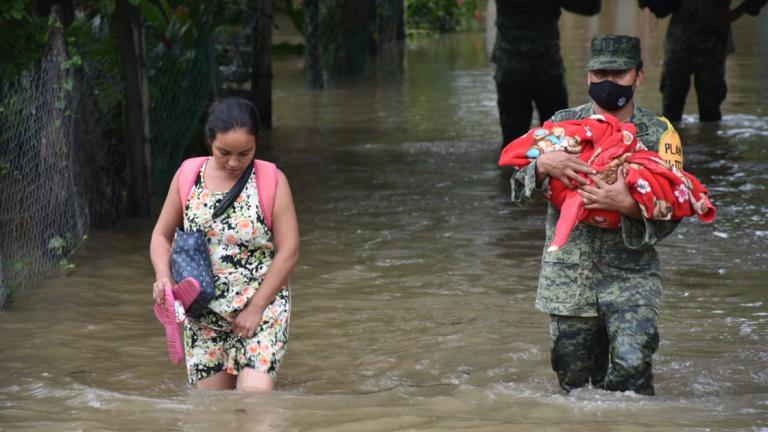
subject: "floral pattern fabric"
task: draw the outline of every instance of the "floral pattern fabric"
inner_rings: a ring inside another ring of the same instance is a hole
[[[259,203],[256,179],[254,174],[233,205],[215,221],[211,220],[213,211],[227,193],[210,190],[205,181],[205,171],[210,159],[204,163],[196,180],[184,212],[184,227],[186,231],[197,230],[205,232],[212,264],[216,293],[207,310],[199,319],[186,319],[184,340],[188,377],[190,385],[223,371],[235,375],[245,368],[251,368],[269,374],[274,380],[286,349],[290,311],[290,296],[287,288],[282,289],[265,309],[261,323],[252,338],[242,338],[230,332],[231,322],[246,306],[261,284],[274,256],[274,248],[271,230],[266,225]]]

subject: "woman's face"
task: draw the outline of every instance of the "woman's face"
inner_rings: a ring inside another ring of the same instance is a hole
[[[216,166],[220,169],[232,175],[240,175],[246,167],[254,158],[256,146],[256,137],[245,129],[234,129],[225,133],[217,133],[211,144],[212,153]]]

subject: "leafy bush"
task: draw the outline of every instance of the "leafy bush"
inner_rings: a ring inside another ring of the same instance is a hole
[[[45,47],[47,24],[47,17],[38,17],[33,13],[34,5],[31,0],[9,0],[0,2],[0,49],[0,75],[0,82],[8,81],[16,78],[24,71],[38,65],[42,59],[43,51]]]
[[[459,29],[467,18],[475,17],[479,14],[477,0],[406,0],[406,24],[409,30],[420,30],[435,31],[443,33],[448,32],[453,32]]]

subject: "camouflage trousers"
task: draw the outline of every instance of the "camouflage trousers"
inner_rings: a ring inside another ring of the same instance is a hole
[[[543,71],[535,66],[535,62],[531,61],[531,65],[523,70],[507,67],[497,67],[494,78],[496,83],[498,106],[503,139],[502,147],[518,137],[524,134],[530,129],[533,116],[533,103],[538,111],[540,124],[549,119],[559,110],[567,108],[568,104],[568,95],[562,68],[549,71]]]
[[[660,83],[660,90],[662,94],[663,110],[663,115],[673,122],[680,122],[690,85],[690,77],[694,76],[694,86],[696,91],[700,121],[719,121],[721,117],[720,105],[726,97],[727,87],[725,76],[725,55],[696,55],[683,51],[666,52]]]
[[[652,306],[632,306],[601,314],[597,317],[575,317],[550,314],[551,356],[552,366],[557,375],[560,386],[568,392],[591,383],[595,387],[613,391],[633,391],[639,394],[654,395],[652,364],[652,356],[658,348],[659,338],[656,324],[657,312]]]

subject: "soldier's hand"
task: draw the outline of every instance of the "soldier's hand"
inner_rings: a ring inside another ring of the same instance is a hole
[[[540,180],[547,176],[553,177],[559,180],[570,189],[574,188],[572,181],[574,181],[578,184],[585,185],[589,182],[579,174],[594,174],[597,172],[576,156],[562,151],[552,151],[554,152],[544,153],[537,158],[536,166],[537,176]]]
[[[616,211],[636,220],[643,219],[637,202],[632,197],[625,181],[622,169],[617,169],[617,180],[612,184],[608,184],[599,177],[594,175],[589,176],[594,181],[593,185],[580,186],[579,191],[584,201],[584,209],[599,209],[612,211]]]
[[[727,28],[731,23],[739,19],[744,13],[744,9],[742,4],[725,14],[718,16],[715,23],[717,26],[723,29]]]

